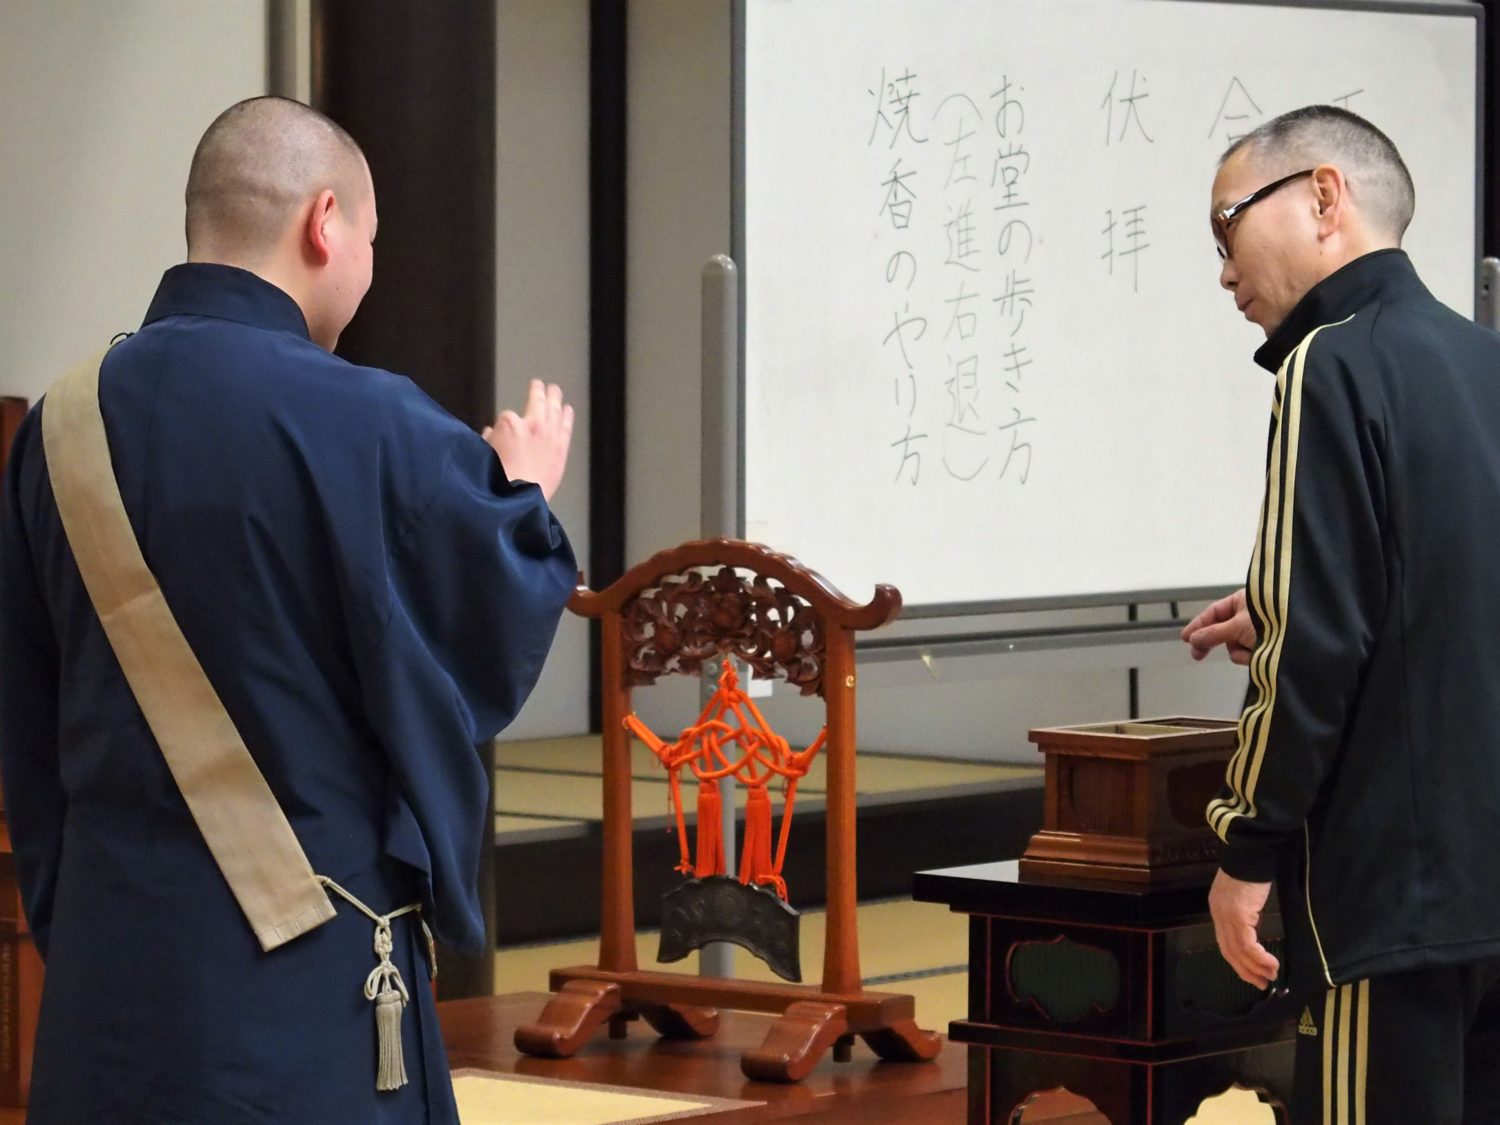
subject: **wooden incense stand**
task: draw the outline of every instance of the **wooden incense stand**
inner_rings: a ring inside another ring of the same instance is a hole
[[[598,965],[555,969],[550,978],[554,996],[536,1022],[518,1028],[514,1041],[521,1052],[544,1057],[570,1057],[606,1023],[613,1038],[624,1037],[628,1021],[640,1018],[666,1038],[703,1038],[715,1034],[719,1007],[781,1013],[762,1046],[741,1056],[742,1071],[752,1079],[787,1082],[803,1079],[831,1047],[836,1060],[847,1061],[857,1034],[884,1060],[920,1061],[936,1058],[942,1039],[917,1027],[911,995],[867,992],[862,988],[856,928],[855,831],[855,631],[879,627],[895,617],[901,605],[897,590],[881,585],[868,605],[852,603],[799,563],[755,544],[721,539],[689,543],[655,555],[600,593],[581,586],[569,605],[576,614],[601,618],[604,763],[602,932]],[[704,661],[724,656],[740,658],[761,676],[778,675],[825,700],[827,728],[827,935],[821,987],[642,971],[637,967],[634,928],[630,746],[625,727],[633,687],[652,683],[663,674],[699,675]]]
[[[1284,1108],[1289,1102],[1296,1026],[1284,999],[1241,982],[1219,953],[1206,901],[1219,844],[1204,820],[1205,807],[1223,784],[1226,764],[1237,743],[1237,723],[1216,719],[1170,718],[1033,730],[1030,736],[1047,758],[1043,825],[1020,860],[919,873],[914,887],[917,900],[941,902],[970,916],[969,1013],[949,1026],[949,1040],[970,1048],[970,1125],[1011,1125],[1034,1100],[1059,1087],[1090,1100],[1103,1117],[1120,1125],[1179,1125],[1193,1117],[1203,1100],[1233,1086],[1258,1092],[1263,1103]],[[1273,904],[1261,918],[1261,938],[1279,955],[1282,923]]]
[[[1070,877],[1165,886],[1208,882],[1216,867],[1220,843],[1205,821],[1204,809],[1223,784],[1226,765],[1237,744],[1237,724],[1230,720],[1174,717],[1081,726],[1033,729],[1029,736],[1046,758],[1043,827],[1032,838],[1019,864],[1023,877]]]

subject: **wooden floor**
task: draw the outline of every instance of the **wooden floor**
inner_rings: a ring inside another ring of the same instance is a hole
[[[664,1042],[643,1025],[633,1025],[625,1041],[611,1041],[603,1033],[571,1060],[543,1060],[521,1056],[512,1045],[515,1027],[539,1015],[548,995],[542,991],[525,991],[487,998],[444,1002],[437,1006],[452,1067],[485,1069],[524,1076],[762,1102],[762,1107],[713,1115],[715,1125],[780,1120],[941,1125],[966,1121],[966,1050],[949,1043],[935,1062],[923,1064],[883,1064],[859,1041],[850,1063],[840,1064],[827,1057],[801,1084],[782,1086],[747,1081],[739,1070],[739,1054],[762,1041],[773,1017],[724,1011],[719,1034],[709,1041]],[[886,987],[914,993],[921,1025],[944,1030],[948,1014],[959,1015],[962,1001],[948,974]],[[1272,1113],[1246,1091],[1234,1091],[1201,1108],[1193,1125],[1273,1125]],[[1033,1102],[1023,1117],[1023,1125],[1108,1125],[1087,1103],[1064,1093]],[[911,903],[911,916],[887,903],[885,910],[861,910],[878,923],[871,927],[872,962],[881,968],[889,955],[883,947],[930,905]],[[930,925],[906,930],[908,949],[926,950],[911,960],[941,962],[952,954],[953,933]],[[528,951],[535,966],[508,965],[510,979],[528,975],[580,951],[552,945]],[[0,1125],[24,1125],[23,1111],[0,1108]],[[925,940],[909,940],[924,929],[939,931]]]
[[[710,1042],[662,1042],[644,1025],[633,1025],[625,1041],[611,1041],[605,1033],[571,1060],[543,1060],[520,1056],[511,1041],[516,1024],[534,1019],[548,999],[544,993],[521,993],[503,996],[444,1002],[438,1008],[452,1068],[472,1067],[526,1076],[762,1102],[762,1107],[713,1115],[714,1125],[781,1120],[939,1125],[964,1122],[966,1070],[964,1049],[947,1047],[934,1063],[882,1064],[860,1041],[849,1064],[825,1059],[803,1083],[783,1086],[751,1082],[740,1073],[739,1055],[762,1041],[773,1017],[724,1011],[719,1032]],[[0,1125],[24,1125],[23,1111],[0,1109]]]
[[[663,1042],[647,1027],[634,1024],[625,1040],[612,1041],[603,1033],[572,1059],[546,1060],[520,1056],[511,1041],[516,1024],[534,1019],[546,1002],[546,994],[535,992],[443,1003],[439,1010],[453,1068],[481,1068],[528,1076],[763,1102],[761,1107],[712,1115],[713,1125],[782,1120],[938,1125],[964,1122],[966,1101],[966,1057],[963,1048],[946,1047],[935,1062],[910,1064],[882,1063],[859,1041],[850,1062],[841,1064],[826,1057],[802,1083],[786,1085],[751,1082],[741,1074],[739,1062],[741,1052],[762,1042],[773,1017],[741,1012],[724,1012],[719,1032],[711,1041]]]
[[[938,905],[905,899],[860,904],[857,912],[865,987],[913,994],[919,1026],[940,1032],[967,1014],[968,927],[966,918]],[[665,1044],[652,1053],[648,1031],[636,1028],[628,1042],[640,1049],[626,1050],[602,1040],[568,1065],[615,1067],[628,1066],[640,1077],[633,1083],[599,1073],[574,1079],[618,1085],[652,1086],[657,1056],[678,1068],[697,1051],[730,1054],[723,1073],[714,1078],[710,1069],[682,1071],[690,1082],[700,1075],[719,1085],[665,1087],[676,1091],[753,1100],[768,1100],[744,1091],[766,1089],[760,1084],[744,1084],[737,1067],[738,1052],[719,1044]],[[501,949],[496,956],[496,992],[542,994],[551,967],[595,962],[599,950],[597,938]],[[924,1091],[917,1101],[903,1099],[867,1107],[860,1101],[817,1102],[828,1110],[823,1120],[871,1121],[964,1122],[965,1101],[955,1090]],[[1234,1089],[1203,1104],[1191,1125],[1275,1125],[1273,1112],[1248,1091]],[[1026,1109],[1021,1125],[1110,1125],[1087,1101],[1061,1092],[1037,1099]],[[874,1058],[861,1044],[848,1070],[826,1061],[807,1082],[836,1082],[855,1091],[865,1087],[886,1097],[884,1089],[847,1081],[861,1066],[874,1067]],[[814,909],[802,915],[803,965],[815,975],[821,962],[826,915]],[[697,972],[697,957],[666,966],[655,962],[658,933],[646,930],[637,934],[637,957],[641,966],[666,971]],[[735,950],[734,975],[773,982],[773,974],[748,954]],[[764,1111],[737,1113],[733,1120],[771,1120],[791,1114],[772,1099]],[[525,1059],[515,1073],[572,1078],[573,1074],[552,1074],[545,1068],[559,1064]],[[942,1067],[956,1067],[961,1081],[964,1048],[948,1046],[940,1058]],[[743,1019],[762,1029],[766,1017],[725,1013],[739,1028]],[[510,1017],[508,1008],[495,1007],[491,1016],[502,1021]],[[712,1121],[732,1120],[728,1113]],[[483,1002],[461,1001],[456,1006]]]

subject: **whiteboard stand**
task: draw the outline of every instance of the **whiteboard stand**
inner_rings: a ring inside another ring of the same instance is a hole
[[[1178,635],[1185,621],[1174,620],[946,635],[873,638],[859,645],[860,685],[868,689],[911,687],[925,683],[989,682],[1008,676],[1182,666],[1184,647]]]
[[[1500,258],[1486,257],[1480,260],[1479,267],[1475,321],[1481,325],[1496,330],[1500,330]]]

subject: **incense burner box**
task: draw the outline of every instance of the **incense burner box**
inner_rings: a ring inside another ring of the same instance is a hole
[[[1205,807],[1223,785],[1226,766],[1237,745],[1237,724],[1232,720],[1176,717],[1030,730],[1029,737],[1045,757],[1044,827],[1032,838],[1019,864],[1022,877],[1066,877],[1165,885],[1210,881],[1217,864],[1219,841],[1205,822]]]

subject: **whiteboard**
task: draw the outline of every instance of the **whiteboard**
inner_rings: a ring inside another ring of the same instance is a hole
[[[890,581],[919,613],[1158,600],[1241,584],[1258,517],[1273,378],[1250,359],[1264,338],[1221,288],[1206,215],[1217,159],[1233,138],[1284,111],[1311,103],[1341,103],[1387,131],[1414,174],[1418,209],[1404,244],[1433,293],[1467,317],[1474,314],[1478,219],[1477,20],[1473,8],[1338,9],[1164,0],[744,0],[738,34],[736,255],[743,270],[742,534],[803,559],[854,598]]]

